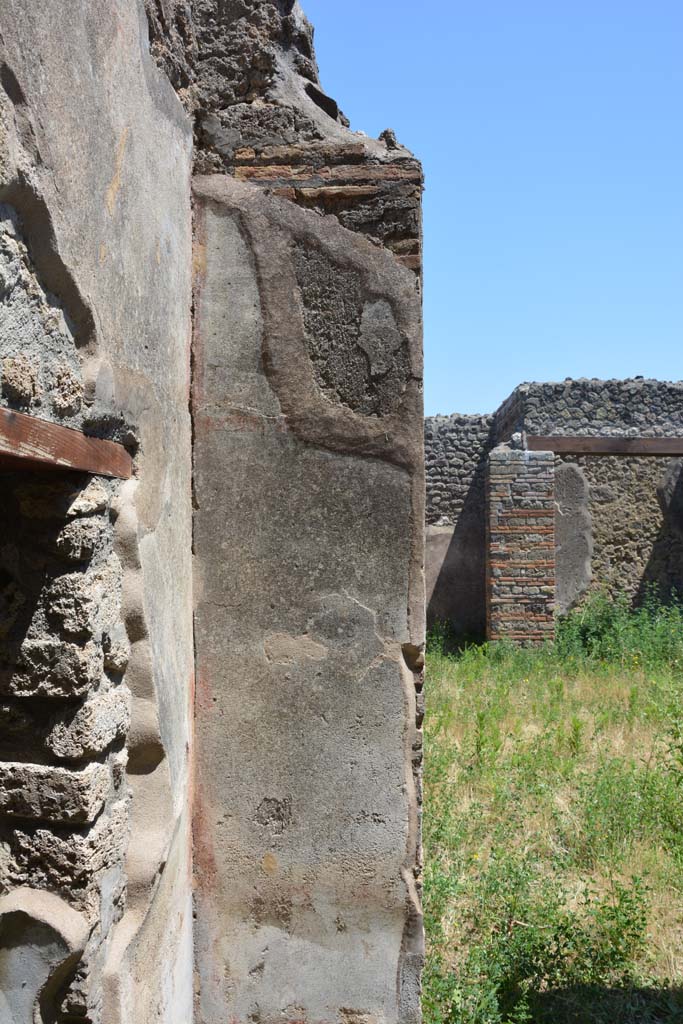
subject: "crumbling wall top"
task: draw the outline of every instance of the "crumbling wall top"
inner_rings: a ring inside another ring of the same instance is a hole
[[[604,436],[644,435],[649,436],[679,436],[683,434],[683,383],[637,377],[628,379],[567,379],[561,382],[529,382],[519,385],[496,414],[502,429],[502,412],[514,406],[522,414],[518,428],[530,434],[598,434]]]

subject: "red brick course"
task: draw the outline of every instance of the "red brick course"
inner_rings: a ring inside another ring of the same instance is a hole
[[[529,644],[541,643],[554,637],[555,558],[554,455],[550,452],[530,452],[501,446],[491,452],[489,458],[487,491],[487,634],[490,640],[504,639]]]

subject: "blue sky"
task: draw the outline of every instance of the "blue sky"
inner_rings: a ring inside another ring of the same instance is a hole
[[[683,3],[679,0],[424,0],[302,0],[314,25],[323,85],[351,119],[353,128],[375,136],[387,126],[424,162],[424,168],[426,412],[490,412],[520,381],[639,375],[673,379],[683,378]]]

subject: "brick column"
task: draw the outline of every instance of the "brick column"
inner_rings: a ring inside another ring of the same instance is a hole
[[[487,635],[489,640],[505,639],[528,643],[540,643],[554,637],[555,553],[554,503],[554,456],[552,452],[532,452],[501,445],[489,454],[487,489]]]

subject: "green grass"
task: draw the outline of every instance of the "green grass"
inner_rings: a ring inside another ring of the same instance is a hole
[[[487,644],[448,654],[448,636],[433,634],[428,649],[424,827],[425,861],[424,895],[428,953],[424,982],[425,1024],[641,1024],[683,1021],[683,610],[678,603],[663,608],[652,601],[633,613],[625,600],[595,599],[560,623],[556,643],[537,650]]]

